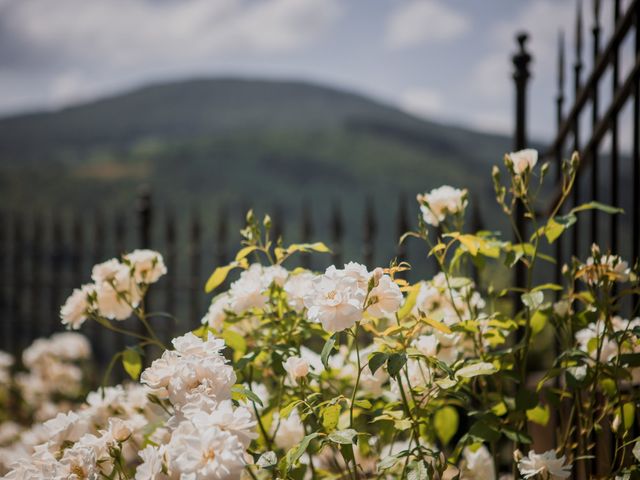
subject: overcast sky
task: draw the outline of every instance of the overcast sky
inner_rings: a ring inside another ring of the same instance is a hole
[[[364,93],[427,118],[470,126],[483,130],[510,133],[512,129],[513,87],[510,58],[515,49],[515,33],[523,28],[531,33],[530,47],[535,58],[531,88],[531,129],[534,135],[547,137],[553,130],[554,112],[556,49],[559,28],[568,30],[568,46],[572,46],[576,0],[0,0],[0,115],[39,108],[53,108],[152,82],[206,75],[231,75],[309,80]],[[591,1],[585,1],[585,19],[589,28]],[[611,31],[609,15],[605,15],[605,34]]]

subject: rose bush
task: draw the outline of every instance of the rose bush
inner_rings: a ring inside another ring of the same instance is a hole
[[[529,150],[506,155],[504,169],[494,168],[493,179],[498,204],[512,220],[518,203],[526,213],[531,232],[515,231],[516,242],[507,241],[495,232],[467,232],[464,227],[467,191],[445,186],[417,196],[420,210],[418,229],[405,235],[425,243],[425,254],[436,260],[440,270],[433,278],[411,284],[402,275],[411,266],[396,262],[372,270],[353,262],[318,273],[286,266],[295,253],[329,252],[323,243],[287,245],[272,236],[269,216],[260,221],[249,211],[242,246],[232,263],[216,268],[206,285],[207,292],[217,291],[235,269],[241,272],[228,289],[215,295],[199,329],[174,339],[168,349],[153,331],[154,315],[144,311],[144,297],[149,287],[167,272],[159,252],[138,251],[93,267],[92,283],[75,290],[61,310],[62,323],[75,330],[89,320],[138,339],[141,347],[154,345],[164,352],[143,369],[144,348],[130,348],[117,355],[128,373],[141,383],[103,388],[90,394],[84,406],[43,423],[47,438],[14,464],[6,478],[214,479],[393,478],[429,479],[568,478],[574,472],[591,475],[596,436],[606,430],[611,436],[611,458],[604,478],[628,478],[638,474],[637,407],[640,376],[640,319],[622,319],[622,312],[638,291],[638,268],[595,246],[585,261],[575,258],[563,268],[562,284],[536,283],[538,264],[555,262],[545,251],[575,222],[580,211],[596,208],[616,215],[619,210],[592,202],[560,213],[572,187],[578,162],[577,155],[562,165],[562,195],[549,217],[541,216],[535,202],[549,167],[538,165],[537,151]],[[559,420],[547,432],[555,447],[545,452],[533,449],[530,425],[548,426],[553,413]],[[531,351],[546,342],[551,362],[535,380],[531,376]],[[518,263],[528,271],[525,287],[505,286],[505,276]],[[145,332],[124,330],[117,322],[134,314]]]

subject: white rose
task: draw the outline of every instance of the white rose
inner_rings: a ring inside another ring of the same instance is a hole
[[[73,290],[72,294],[69,296],[60,310],[60,316],[63,325],[67,325],[70,328],[76,330],[86,321],[88,313],[90,307],[88,298],[95,290],[95,286],[90,284],[89,284]]]
[[[517,152],[513,152],[509,154],[509,157],[513,163],[513,167],[515,174],[520,175],[527,171],[531,171],[537,163],[538,159],[538,154],[537,150],[533,149],[525,149]]]
[[[550,450],[541,454],[536,454],[534,450],[530,450],[527,457],[523,457],[518,463],[518,468],[524,479],[533,478],[539,476],[544,479],[551,475],[560,478],[569,478],[571,474],[571,465],[565,465],[565,456],[558,458],[553,450]]]
[[[449,215],[453,215],[462,212],[466,207],[467,203],[467,190],[455,188],[445,185],[417,197],[424,220],[427,224],[437,226]]]
[[[288,358],[284,364],[285,369],[292,381],[295,381],[299,378],[305,377],[309,372],[309,365],[308,361],[300,357],[293,356]]]
[[[371,291],[369,295],[369,300],[371,303],[367,309],[368,314],[378,318],[393,316],[399,308],[403,300],[403,296],[399,286],[387,275],[382,275],[379,279],[378,283]]]
[[[160,277],[168,273],[161,254],[152,250],[142,250],[138,249],[128,254],[124,257],[130,264],[133,269],[134,278],[136,282],[148,284],[154,283],[158,281]]]
[[[367,291],[360,286],[367,283],[361,277],[361,271],[353,267],[343,270],[338,270],[331,266],[326,270],[325,274],[319,276],[314,279],[311,290],[304,300],[308,311],[309,320],[321,323],[326,331],[331,332],[341,331],[351,327],[363,317],[363,302]]]

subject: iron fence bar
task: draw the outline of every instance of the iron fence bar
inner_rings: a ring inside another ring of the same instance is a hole
[[[519,46],[519,50],[512,58],[512,62],[514,66],[513,78],[516,86],[516,98],[515,111],[516,119],[514,137],[514,148],[516,151],[527,147],[526,102],[526,94],[527,84],[530,77],[529,64],[532,58],[526,49],[526,43],[529,36],[525,33],[519,33],[516,38]],[[525,227],[524,208],[521,202],[517,202],[515,210],[515,220],[517,230],[524,234]],[[525,286],[525,282],[526,274],[525,267],[520,261],[515,265],[515,286],[521,288]]]
[[[556,99],[556,128],[559,129],[563,122],[564,87],[564,72],[565,68],[564,51],[564,35],[562,29],[559,34],[558,57],[558,82],[557,87],[558,91]],[[559,239],[556,243],[556,254],[557,262],[555,268],[555,283],[560,284],[562,280],[562,273],[561,273],[563,253],[563,239]],[[556,171],[556,182],[560,184],[562,176],[563,148],[563,142],[561,142],[558,147],[555,153],[556,154],[555,161],[557,166]]]
[[[599,81],[609,64],[614,54],[619,48],[629,30],[634,23],[634,10],[637,6],[639,0],[632,0],[626,12],[622,17],[609,41],[601,53],[598,61],[585,83],[573,106],[567,115],[564,122],[551,145],[544,156],[552,157],[560,146],[563,144],[567,136],[572,130],[575,117],[581,112],[588,100],[594,87]]]
[[[611,199],[612,205],[619,206],[619,166],[618,123],[618,115],[616,114],[611,119],[611,165],[612,167],[610,179],[611,187]],[[610,241],[610,249],[614,252],[618,252],[618,215],[611,216]],[[612,87],[614,98],[619,86],[619,49],[616,49],[613,56]],[[620,14],[620,0],[615,0],[614,5],[614,25],[618,25]]]
[[[574,99],[578,98],[581,88],[581,74],[583,66],[582,57],[582,11],[581,6],[582,4],[579,0],[577,10],[575,46],[574,83]],[[577,112],[573,120],[573,134],[574,138],[573,151],[580,151],[580,112]],[[573,228],[571,232],[571,253],[577,255],[579,251],[579,228]],[[573,186],[573,191],[572,193],[574,206],[579,205],[581,196],[580,192],[581,188],[580,182],[576,181]]]
[[[578,174],[589,164],[590,154],[594,147],[599,144],[611,125],[611,119],[618,114],[633,91],[637,78],[640,73],[640,54],[636,55],[635,63],[624,82],[617,92],[609,107],[598,123],[589,141],[581,152],[581,161],[578,167]],[[548,212],[550,212],[557,203],[561,195],[559,187],[553,196],[553,200],[549,205]]]
[[[600,53],[600,34],[601,30],[599,21],[600,11],[600,0],[594,0],[594,24],[592,29],[593,45],[592,56],[594,65],[597,64]],[[591,182],[591,197],[594,201],[598,201],[599,194],[598,151],[597,146],[591,153],[592,157]],[[592,87],[592,117],[591,125],[592,131],[597,126],[599,109],[599,90],[597,81]],[[591,213],[590,231],[592,243],[597,243],[598,237],[598,210],[594,209]]]
[[[633,130],[632,134],[633,140],[632,154],[633,168],[633,180],[632,243],[632,259],[637,262],[640,258],[640,79],[636,77],[634,84],[633,119]],[[640,3],[635,7],[635,50],[636,58],[640,58]],[[640,299],[639,295],[633,295],[633,302],[634,306]]]

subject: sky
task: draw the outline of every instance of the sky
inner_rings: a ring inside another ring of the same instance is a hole
[[[523,29],[531,34],[529,46],[534,57],[530,90],[530,136],[546,139],[554,132],[558,33],[565,29],[568,49],[572,51],[577,0],[0,0],[0,116],[31,110],[57,108],[151,83],[201,76],[231,76],[304,80],[359,92],[428,119],[471,127],[478,130],[511,134],[514,90],[510,57],[516,49],[515,34]],[[591,0],[585,2],[585,51],[590,53]],[[606,7],[603,20],[605,36],[611,32],[611,17]],[[568,53],[567,70],[574,60]]]

